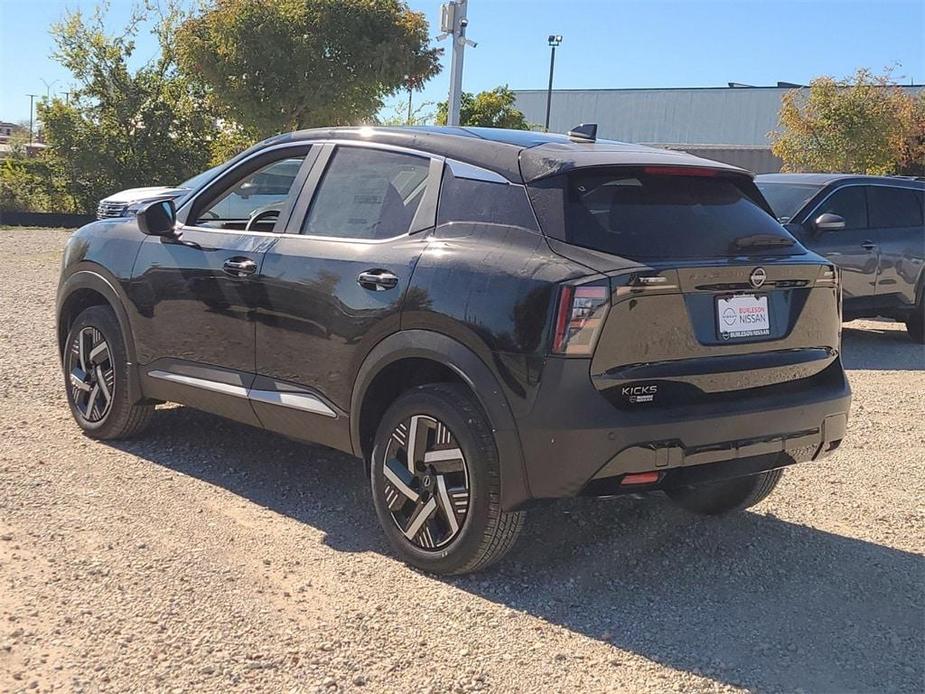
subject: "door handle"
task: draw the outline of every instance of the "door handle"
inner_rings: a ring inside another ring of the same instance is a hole
[[[254,274],[257,269],[257,264],[251,259],[244,257],[235,257],[226,260],[223,264],[223,271],[230,276],[239,278],[248,276]]]
[[[357,283],[365,289],[376,291],[385,291],[393,288],[398,285],[398,277],[391,273],[385,270],[374,269],[359,273],[357,279]]]
[[[873,242],[868,240],[866,240],[861,243],[861,247],[865,249],[866,250],[871,251],[875,249],[877,245]]]

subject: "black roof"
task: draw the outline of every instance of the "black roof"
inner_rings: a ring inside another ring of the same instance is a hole
[[[588,143],[573,142],[565,135],[530,131],[472,127],[428,126],[394,127],[365,127],[313,128],[277,136],[258,144],[256,148],[289,141],[324,139],[364,140],[400,146],[449,157],[494,171],[515,182],[527,182],[580,167],[610,165],[660,165],[706,167],[747,174],[745,170],[730,165],[693,156],[684,152],[604,140]]]

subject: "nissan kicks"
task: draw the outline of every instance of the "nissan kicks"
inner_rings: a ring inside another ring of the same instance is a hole
[[[274,137],[244,152],[181,202],[154,200],[131,217],[99,220],[77,231],[66,245],[57,303],[58,336],[68,400],[74,418],[89,436],[105,440],[136,436],[151,422],[157,403],[171,401],[349,453],[366,462],[376,514],[396,554],[425,571],[449,574],[483,569],[509,551],[523,525],[524,509],[539,500],[579,495],[606,496],[657,490],[695,514],[721,514],[750,507],[771,493],[787,465],[820,459],[838,447],[845,434],[850,396],[840,357],[840,286],[835,266],[805,248],[776,221],[747,171],[681,153],[594,139],[594,127],[582,126],[568,136],[478,128],[340,128],[305,131]],[[274,195],[244,195],[257,181]],[[252,205],[225,204],[231,195]]]

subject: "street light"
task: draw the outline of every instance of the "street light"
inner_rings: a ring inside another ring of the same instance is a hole
[[[551,49],[550,67],[547,97],[545,121],[545,130],[549,131],[551,101],[556,48],[561,44],[563,37],[560,35],[548,35],[548,44]]]
[[[30,97],[30,137],[29,144],[32,145],[33,144],[34,124],[34,109],[33,107],[34,99],[39,97],[41,95],[31,93],[26,95]]]
[[[53,86],[57,84],[61,80],[55,79],[50,83],[43,79],[39,79],[46,87],[46,101],[50,99],[50,91]]]

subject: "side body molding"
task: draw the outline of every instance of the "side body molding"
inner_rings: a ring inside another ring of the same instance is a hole
[[[497,380],[488,367],[475,353],[459,342],[442,334],[425,330],[406,330],[391,335],[380,342],[368,355],[358,371],[351,399],[350,436],[355,455],[362,457],[359,414],[366,391],[377,375],[388,365],[404,358],[427,358],[445,365],[454,371],[472,389],[489,419],[493,429],[501,463],[502,503],[503,510],[515,510],[531,498],[526,476],[518,431],[509,405]]]

